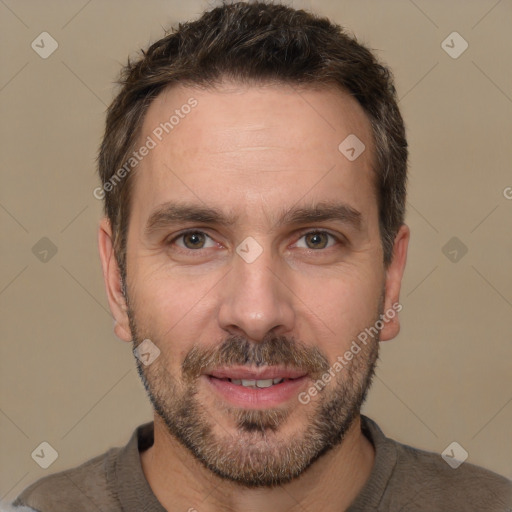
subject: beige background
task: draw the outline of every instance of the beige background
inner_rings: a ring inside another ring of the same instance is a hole
[[[2,228],[0,283],[1,324],[0,498],[13,499],[23,488],[43,475],[75,465],[113,446],[125,444],[136,426],[151,419],[151,410],[136,372],[129,344],[119,342],[113,334],[97,253],[96,230],[102,206],[91,194],[98,183],[95,173],[95,157],[103,128],[105,107],[113,97],[112,83],[126,57],[163,35],[162,27],[198,15],[207,1],[26,1],[0,0],[0,40],[1,170],[0,216]],[[510,27],[511,1],[354,1],[315,0],[293,3],[297,6],[309,7],[349,28],[393,68],[410,141],[410,181],[407,219],[412,236],[402,296],[402,331],[396,340],[384,344],[377,376],[364,412],[374,418],[391,438],[440,453],[455,439],[469,452],[468,460],[512,477],[510,432],[512,423],[511,348],[512,288],[512,201],[504,196],[512,185],[510,136],[512,132],[512,44]],[[43,471],[30,456],[43,440],[57,449],[59,457],[49,469]],[[48,31],[60,46],[48,59],[41,59],[30,44],[42,31]],[[450,58],[440,43],[455,30],[470,44],[458,59]],[[454,235],[469,251],[455,264],[441,250]],[[31,250],[45,236],[59,249],[46,263],[39,260]]]

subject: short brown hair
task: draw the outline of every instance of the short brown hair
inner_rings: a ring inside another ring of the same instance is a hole
[[[104,191],[104,210],[112,226],[114,248],[124,281],[126,274],[126,245],[129,220],[132,173],[115,186],[107,187],[117,171],[126,163],[138,140],[145,115],[150,104],[163,89],[174,84],[181,84],[209,88],[221,83],[226,78],[240,83],[273,82],[309,87],[335,85],[346,91],[361,104],[371,123],[375,148],[374,156],[380,232],[383,248],[385,267],[391,262],[395,236],[404,220],[405,209],[408,153],[404,124],[398,108],[392,74],[368,49],[346,33],[342,27],[316,15],[282,5],[263,2],[239,2],[220,6],[204,13],[198,20],[184,23],[144,51],[135,62],[129,62],[121,71],[119,82],[121,89],[107,111],[106,127],[98,158],[98,168]]]

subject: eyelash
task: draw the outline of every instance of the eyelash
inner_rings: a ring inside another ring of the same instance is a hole
[[[196,233],[204,235],[212,240],[213,238],[203,231],[195,229],[190,229],[180,233],[167,242],[166,245],[171,246],[178,240],[189,234],[196,234]],[[344,244],[344,240],[340,237],[334,235],[328,231],[322,230],[313,230],[302,233],[298,240],[303,238],[308,235],[317,234],[325,234],[334,239],[337,243]],[[210,248],[190,249],[179,247],[178,246],[178,250],[189,253],[200,253],[204,250]],[[313,252],[321,252],[327,250],[333,246],[322,249],[306,249]]]

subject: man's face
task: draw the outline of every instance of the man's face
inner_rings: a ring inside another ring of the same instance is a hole
[[[244,87],[226,84],[220,89],[207,91],[182,87],[170,88],[153,101],[144,120],[141,145],[151,137],[156,143],[136,168],[127,246],[127,290],[129,327],[123,330],[127,341],[133,337],[135,349],[146,338],[159,348],[160,355],[147,367],[138,360],[138,368],[155,409],[167,427],[203,464],[220,476],[252,487],[286,482],[300,474],[325,451],[339,443],[359,411],[372,376],[378,353],[377,337],[371,338],[342,370],[332,372],[333,365],[365,328],[374,325],[393,298],[388,294],[378,222],[377,200],[371,168],[374,150],[369,122],[358,102],[336,90],[295,90],[288,86]],[[365,149],[355,161],[346,157],[337,147],[352,133],[365,145]],[[156,129],[178,109],[181,118],[167,134]],[[332,379],[317,394],[307,392],[331,368]],[[193,98],[198,105],[182,109]]]

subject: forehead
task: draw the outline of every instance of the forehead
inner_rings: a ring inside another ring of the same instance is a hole
[[[230,211],[238,208],[248,213],[248,207],[270,210],[275,206],[282,210],[288,202],[296,204],[304,197],[310,205],[317,200],[350,199],[355,207],[359,203],[359,209],[364,209],[364,203],[374,199],[373,160],[374,149],[370,123],[363,109],[349,94],[335,88],[309,89],[284,84],[243,86],[227,82],[213,89],[179,86],[168,88],[153,101],[146,114],[140,136],[141,145],[151,138],[153,147],[141,162],[134,176],[135,180],[133,208],[147,218],[156,206],[178,198],[210,205]],[[360,142],[365,149],[357,159],[351,161],[340,149],[347,149],[346,139],[349,147]]]

